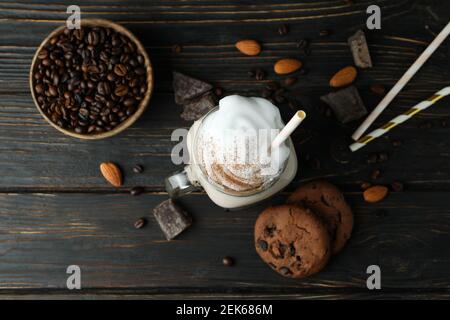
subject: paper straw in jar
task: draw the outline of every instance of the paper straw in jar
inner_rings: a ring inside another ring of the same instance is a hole
[[[306,117],[306,113],[301,110],[296,112],[296,113],[284,127],[278,134],[274,139],[271,144],[270,149],[272,150],[279,147],[291,134],[300,124]]]
[[[409,68],[404,74],[385,96],[371,113],[352,135],[353,140],[358,140],[368,128],[376,119],[395,97],[410,80],[420,68],[434,52],[447,37],[450,33],[450,21],[446,26],[435,38],[424,51]]]
[[[429,98],[419,103],[407,111],[388,122],[379,128],[371,132],[358,140],[354,143],[349,146],[352,152],[358,150],[376,138],[381,136],[393,128],[402,123],[406,121],[421,111],[429,107],[444,97],[450,94],[450,86],[447,86],[439,91]]]

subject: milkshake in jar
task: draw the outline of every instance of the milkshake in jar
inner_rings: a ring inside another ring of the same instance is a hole
[[[187,149],[191,161],[182,171],[166,179],[166,188],[170,196],[177,197],[202,187],[214,203],[225,208],[235,208],[244,207],[262,201],[278,192],[291,182],[297,171],[297,158],[290,138],[286,139],[275,148],[271,148],[271,143],[284,126],[279,110],[268,100],[256,97],[249,98],[236,95],[232,95],[221,99],[218,106],[193,124],[189,131],[187,138]]]

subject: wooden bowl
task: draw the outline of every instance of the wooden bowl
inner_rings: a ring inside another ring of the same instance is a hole
[[[143,55],[147,78],[147,90],[136,110],[131,116],[110,131],[98,133],[81,134],[60,127],[51,120],[43,111],[40,107],[34,92],[33,77],[38,54],[45,45],[49,42],[51,38],[63,32],[66,26],[59,27],[49,34],[39,46],[33,58],[30,70],[29,78],[29,82],[33,100],[37,108],[42,115],[53,127],[67,135],[81,139],[92,140],[108,138],[121,132],[131,125],[142,115],[146,108],[151,96],[153,90],[154,82],[152,65],[143,45],[141,43],[131,32],[122,26],[108,20],[100,19],[81,19],[81,25],[85,27],[101,27],[110,28],[128,37],[137,46],[137,53]]]

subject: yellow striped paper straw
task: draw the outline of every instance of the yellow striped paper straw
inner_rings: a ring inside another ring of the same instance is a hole
[[[409,119],[421,111],[429,107],[444,97],[450,94],[450,86],[447,86],[439,91],[429,98],[419,103],[407,111],[400,115],[394,118],[379,128],[373,131],[359,139],[354,143],[349,146],[353,152],[358,150],[376,138],[381,136],[393,128]]]

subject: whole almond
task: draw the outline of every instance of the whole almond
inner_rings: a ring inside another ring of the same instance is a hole
[[[373,203],[378,202],[385,198],[387,196],[388,192],[388,188],[384,186],[376,185],[378,186],[373,186],[368,188],[364,191],[363,196],[366,202]]]
[[[302,64],[302,62],[296,59],[288,58],[284,59],[282,59],[276,62],[274,66],[274,69],[275,73],[280,74],[288,74],[293,72],[296,71],[301,68]]]
[[[338,71],[330,80],[330,86],[336,88],[346,86],[352,83],[355,79],[357,75],[357,71],[355,67],[351,66],[348,66]]]
[[[242,40],[237,42],[235,45],[238,50],[242,53],[249,56],[255,56],[261,53],[261,47],[258,42],[254,40],[246,39],[247,40]]]
[[[121,171],[117,165],[111,162],[105,162],[100,164],[100,170],[105,179],[114,186],[119,188],[122,184],[122,175]]]

